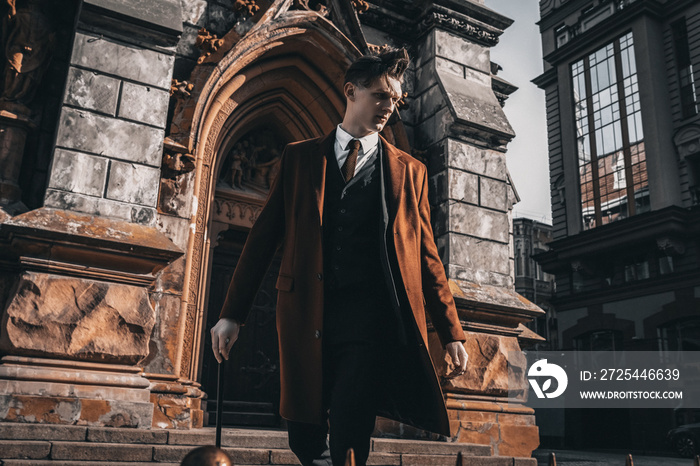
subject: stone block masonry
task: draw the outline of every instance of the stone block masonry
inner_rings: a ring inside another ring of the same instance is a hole
[[[75,38],[68,79],[59,122],[45,205],[50,207],[109,217],[150,226],[155,225],[156,211],[165,126],[169,100],[169,89],[174,62],[173,54],[137,47],[107,37],[78,32]]]

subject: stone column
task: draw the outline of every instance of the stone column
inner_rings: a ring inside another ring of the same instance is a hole
[[[0,360],[0,421],[140,427],[151,427],[154,416],[151,389],[154,385],[144,374],[141,364],[152,351],[151,339],[158,322],[160,307],[149,291],[163,269],[183,252],[155,227],[155,211],[175,45],[182,28],[179,0],[84,0],[80,10],[57,133],[44,207],[0,222],[0,260],[5,271],[0,276],[0,297],[5,305],[0,326],[0,349],[4,355]]]
[[[505,159],[506,145],[515,135],[502,109],[503,100],[516,88],[491,73],[490,47],[496,45],[499,36],[513,21],[473,2],[434,2],[419,15],[417,34],[425,31],[416,43],[414,87],[410,97],[410,109],[401,114],[414,135],[414,148],[424,154],[429,168],[430,197],[435,238],[450,281],[467,339],[465,346],[469,355],[468,370],[464,376],[443,382],[451,424],[452,440],[490,445],[495,456],[529,456],[539,443],[538,429],[535,424],[534,411],[508,399],[508,363],[523,367],[520,341],[525,330],[524,323],[544,312],[514,291],[511,206],[518,199],[508,173]],[[444,375],[452,369],[451,359],[444,352],[435,332],[430,332],[430,352],[439,375]]]

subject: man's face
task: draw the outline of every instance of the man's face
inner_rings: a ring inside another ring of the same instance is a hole
[[[382,130],[395,108],[396,104],[402,96],[401,84],[399,80],[386,76],[375,80],[373,84],[368,87],[363,87],[346,82],[344,89],[347,100],[347,108],[344,123],[349,123],[354,131],[360,133],[354,136],[361,137]]]

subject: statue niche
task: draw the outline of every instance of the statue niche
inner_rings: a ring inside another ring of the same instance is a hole
[[[285,143],[274,130],[265,128],[251,131],[235,143],[228,153],[220,174],[217,187],[227,187],[235,190],[254,193],[266,194],[278,172],[281,155]]]
[[[259,215],[272,183],[278,172],[282,152],[286,143],[276,130],[266,127],[260,127],[250,131],[240,138],[228,151],[225,158],[217,181],[213,215],[213,220],[220,223],[245,228],[250,228]]]

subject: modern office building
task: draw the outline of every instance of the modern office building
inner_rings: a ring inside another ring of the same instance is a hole
[[[544,271],[556,275],[556,292],[550,303],[557,309],[558,335],[561,349],[594,350],[697,350],[700,346],[700,132],[700,88],[700,2],[689,0],[625,0],[621,1],[583,0],[544,0],[540,2],[544,73],[533,81],[546,93],[553,228],[550,250],[536,256]],[[656,420],[634,410],[606,413],[604,422],[595,410],[580,410],[577,419],[567,423],[567,435],[579,445],[657,447],[670,427],[693,420],[690,412],[653,410]]]

